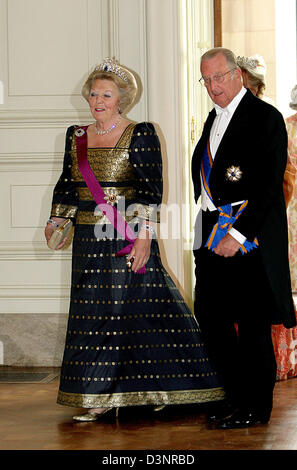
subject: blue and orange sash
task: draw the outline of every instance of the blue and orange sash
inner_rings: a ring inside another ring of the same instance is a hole
[[[245,200],[240,206],[238,210],[234,216],[232,216],[232,208],[231,204],[224,205],[217,208],[219,215],[218,222],[214,226],[210,235],[205,245],[206,248],[213,250],[218,244],[220,240],[224,237],[247,206],[249,200]],[[210,151],[209,140],[202,157],[201,166],[201,173],[203,186],[210,200],[213,201],[209,187],[209,179],[213,164],[212,157]],[[246,241],[240,245],[240,249],[243,255],[244,254],[259,246],[256,237],[253,242]]]

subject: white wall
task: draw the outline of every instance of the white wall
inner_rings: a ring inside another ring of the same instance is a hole
[[[276,68],[275,45],[275,0],[222,0],[222,16],[223,46],[232,49],[236,55],[243,56],[248,56],[256,54],[262,55],[267,65],[266,86],[265,95],[275,102],[276,100]],[[286,0],[281,3],[286,3]]]
[[[296,0],[286,0],[285,9],[283,0],[275,0],[275,46],[276,44],[275,53],[277,67],[276,68],[276,104],[280,112],[282,112],[284,117],[287,117],[295,113],[289,106],[291,90],[297,84],[296,75]]]
[[[223,46],[231,49],[238,55],[250,56],[257,53],[263,56],[267,67],[265,96],[271,99],[285,118],[293,112],[289,107],[291,89],[296,85],[296,0],[264,0],[260,2],[256,0],[222,0],[222,14]]]

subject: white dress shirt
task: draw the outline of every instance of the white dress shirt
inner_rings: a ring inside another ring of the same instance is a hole
[[[236,109],[246,92],[246,88],[242,87],[240,91],[229,104],[225,108],[221,108],[221,107],[215,104],[214,106],[217,114],[212,125],[210,133],[210,148],[212,159],[214,160],[218,148],[226,130]],[[203,211],[207,210],[212,211],[216,210],[216,208],[208,196],[203,186],[201,178],[201,207]],[[242,234],[235,229],[231,228],[228,233],[236,239],[239,243],[243,244],[246,239]],[[243,201],[232,202],[232,205],[237,205],[243,202]]]

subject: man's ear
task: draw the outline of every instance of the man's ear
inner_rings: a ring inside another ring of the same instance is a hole
[[[240,78],[241,82],[243,82],[243,78],[241,69],[239,68],[237,69],[235,69],[234,74],[236,77],[236,78]]]

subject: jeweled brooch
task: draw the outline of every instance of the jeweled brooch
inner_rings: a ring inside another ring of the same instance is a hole
[[[242,172],[240,169],[240,167],[232,166],[226,170],[226,177],[229,181],[234,182],[236,182],[240,180],[242,176]]]
[[[104,198],[108,204],[112,205],[113,206],[117,203],[119,202],[119,198],[120,198],[116,193],[111,190],[107,190],[106,192],[106,196]]]
[[[82,137],[80,136],[84,135],[85,131],[83,130],[85,129],[79,128],[75,131],[75,135],[78,137]]]

